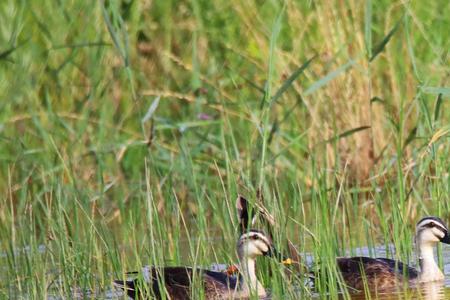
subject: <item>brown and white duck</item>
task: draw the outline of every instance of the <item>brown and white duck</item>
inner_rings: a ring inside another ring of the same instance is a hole
[[[439,268],[434,257],[434,248],[439,242],[447,244],[450,244],[450,237],[448,228],[440,218],[436,217],[426,217],[417,222],[415,235],[416,249],[419,260],[419,270],[394,260],[385,258],[356,257],[346,258],[337,258],[337,265],[342,274],[345,283],[350,287],[359,290],[363,290],[365,286],[370,289],[387,289],[406,282],[413,284],[445,280],[444,274]]]
[[[191,295],[194,276],[201,276],[204,293],[206,299],[215,299],[246,298],[253,295],[260,297],[266,297],[266,292],[263,286],[258,280],[256,274],[256,258],[259,256],[274,256],[281,259],[280,255],[275,249],[271,239],[261,231],[252,229],[242,234],[237,243],[237,252],[239,260],[239,274],[236,276],[230,276],[222,272],[218,272],[202,269],[194,269],[190,267],[150,267],[147,276],[143,276],[130,280],[115,280],[114,285],[126,291],[127,295],[134,299],[161,298],[174,300],[181,299],[190,299]]]

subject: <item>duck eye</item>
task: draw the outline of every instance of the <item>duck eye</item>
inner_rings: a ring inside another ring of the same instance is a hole
[[[252,235],[251,238],[253,240],[257,240],[260,238],[256,235]]]
[[[432,222],[428,225],[431,227],[435,227],[435,223],[433,222]]]

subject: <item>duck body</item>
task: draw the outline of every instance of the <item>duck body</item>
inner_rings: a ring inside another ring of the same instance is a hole
[[[450,244],[450,239],[449,230],[441,219],[436,217],[424,217],[417,223],[415,236],[416,246],[416,252],[418,256],[420,269],[418,270],[400,262],[391,259],[383,258],[358,257],[344,258],[337,258],[336,262],[344,280],[348,287],[358,290],[363,290],[366,288],[373,290],[388,289],[405,283],[410,284],[440,281],[444,280],[445,276],[439,268],[434,258],[434,248],[439,242],[447,244]]]
[[[230,299],[236,292],[236,296],[239,296],[240,282],[239,278],[235,276],[230,276],[221,272],[217,272],[201,269],[195,269],[188,267],[169,267],[161,268],[153,267],[148,269],[145,277],[125,281],[115,280],[114,284],[126,291],[127,295],[133,299],[165,299],[168,295],[172,300],[191,299],[192,289],[192,283],[195,277],[202,277],[202,286],[205,295],[208,295],[208,299]]]
[[[337,258],[337,265],[347,286],[357,290],[362,290],[366,287],[372,290],[378,290],[391,288],[400,284],[405,281],[412,282],[416,281],[419,273],[416,269],[397,261],[391,259],[383,258],[357,257],[353,257],[349,258]]]
[[[148,267],[140,276],[136,271],[137,278],[129,280],[115,280],[114,285],[125,291],[130,298],[135,299],[170,299],[174,300],[183,299],[191,299],[194,289],[202,287],[206,299],[226,299],[247,298],[251,296],[266,297],[266,292],[262,285],[258,280],[256,274],[256,256],[275,256],[281,258],[281,255],[273,248],[272,240],[262,232],[257,230],[252,230],[242,234],[237,243],[237,252],[239,259],[239,274],[236,276],[232,276],[226,273],[188,267]],[[193,282],[199,282],[199,286],[193,285]]]

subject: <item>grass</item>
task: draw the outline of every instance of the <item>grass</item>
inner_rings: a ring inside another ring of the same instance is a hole
[[[0,184],[0,297],[42,298],[50,295],[70,296],[77,292],[88,296],[110,289],[112,279],[122,277],[125,271],[150,264],[207,266],[214,262],[229,263],[236,260],[234,252],[237,225],[234,202],[239,192],[254,202],[263,201],[264,206],[277,218],[279,226],[274,229],[277,242],[282,249],[286,236],[295,242],[301,252],[311,252],[324,274],[317,282],[320,297],[337,297],[340,281],[333,259],[357,247],[392,243],[398,251],[388,254],[404,261],[415,261],[412,244],[414,223],[422,216],[432,214],[450,222],[449,179],[449,46],[448,36],[450,5],[445,1],[424,2],[358,1],[149,1],[6,1],[0,5]],[[266,284],[276,296],[309,297],[313,291],[303,285],[302,275],[287,279],[278,264],[272,263],[272,277],[264,266],[260,271]]]

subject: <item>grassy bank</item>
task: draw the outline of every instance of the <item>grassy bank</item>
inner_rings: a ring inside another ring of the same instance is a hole
[[[122,277],[124,271],[147,265],[202,265],[235,261],[234,250],[237,234],[234,202],[239,192],[253,202],[261,202],[279,220],[275,235],[281,248],[287,235],[303,251],[311,252],[331,282],[321,279],[320,289],[336,296],[334,257],[358,246],[394,243],[397,258],[413,262],[412,239],[414,223],[423,215],[435,214],[450,222],[449,179],[450,160],[449,51],[450,5],[445,1],[420,2],[362,1],[48,1],[10,1],[0,4],[0,213],[0,296],[23,295],[28,298],[109,290],[112,278]],[[302,278],[287,279],[280,275],[272,277],[262,268],[266,284],[277,295],[309,294],[311,290],[302,288]]]

